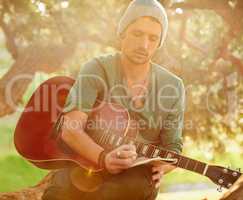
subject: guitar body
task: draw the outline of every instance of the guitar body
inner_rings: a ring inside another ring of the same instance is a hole
[[[61,115],[69,92],[74,82],[73,79],[63,76],[58,76],[50,79],[41,84],[31,97],[26,106],[18,122],[15,130],[14,139],[15,146],[18,152],[26,159],[38,167],[44,169],[57,169],[67,167],[74,167],[71,174],[72,180],[77,187],[82,190],[93,190],[101,181],[99,174],[93,172],[98,172],[101,170],[98,166],[86,159],[80,156],[63,143],[60,136],[61,134],[61,129],[57,130],[56,123]],[[136,129],[131,129],[132,121],[126,109],[120,105],[114,103],[100,102],[93,109],[87,123],[86,132],[96,140],[98,140],[100,135],[110,132],[115,133],[121,136],[136,136]],[[112,148],[108,143],[104,148]],[[82,188],[84,181],[86,184],[86,189]],[[91,180],[90,171],[93,171]]]
[[[72,164],[68,161],[73,158],[66,155],[58,148],[58,145],[55,140],[52,139],[53,129],[55,122],[57,118],[61,113],[61,109],[64,105],[67,94],[74,81],[72,79],[64,77],[50,79],[40,85],[39,87],[31,97],[18,121],[17,125],[15,129],[14,140],[15,146],[18,152],[25,158],[37,166],[44,169],[53,169],[67,165]],[[66,84],[67,88],[59,87],[64,84]],[[61,160],[59,159],[64,158]]]

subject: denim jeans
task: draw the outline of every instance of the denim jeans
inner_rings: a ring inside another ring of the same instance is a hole
[[[125,170],[121,173],[115,175],[107,174],[105,175],[105,179],[103,183],[96,191],[92,192],[83,192],[77,189],[70,181],[68,169],[63,169],[56,172],[49,187],[45,191],[42,197],[42,200],[155,200],[158,193],[158,188],[157,190],[152,182],[152,171],[150,165],[142,165]]]

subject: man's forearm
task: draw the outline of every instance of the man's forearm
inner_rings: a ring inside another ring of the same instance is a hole
[[[98,161],[99,155],[103,150],[103,148],[97,144],[84,132],[83,133],[77,132],[72,132],[66,131],[68,132],[62,133],[62,137],[63,141],[75,151],[82,156],[87,159],[97,164],[98,164]]]
[[[98,159],[100,154],[103,150],[103,148],[94,142],[92,138],[85,132],[83,128],[86,121],[83,116],[83,113],[79,112],[80,111],[76,111],[72,113],[71,113],[67,116],[65,116],[65,121],[62,130],[62,138],[65,143],[76,152],[88,160],[97,164],[98,164]],[[74,121],[75,121],[81,126],[75,127],[71,126]]]

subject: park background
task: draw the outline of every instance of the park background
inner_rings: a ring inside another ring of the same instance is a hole
[[[49,172],[35,167],[25,160],[16,152],[13,141],[14,130],[22,109],[35,89],[44,81],[53,76],[64,75],[75,77],[85,61],[102,54],[112,53],[118,49],[116,34],[117,23],[130,0],[104,0],[94,1],[84,0],[80,1],[76,0],[0,0],[0,122],[0,192],[12,192],[36,185]],[[160,1],[166,8],[169,18],[169,32],[164,47],[157,52],[153,60],[163,66],[183,79],[186,90],[186,101],[185,124],[183,132],[184,144],[183,155],[212,164],[216,164],[235,169],[243,167],[243,135],[242,131],[243,119],[243,86],[242,82],[243,68],[243,0],[164,0]],[[207,197],[214,200],[223,195],[217,191],[217,187],[204,177],[178,168],[173,172],[165,176],[160,191],[167,194],[160,195],[160,199],[172,200],[176,199],[197,200]],[[9,106],[9,97],[11,98],[16,107]],[[23,74],[28,79],[20,79]],[[8,87],[10,92],[6,93]]]

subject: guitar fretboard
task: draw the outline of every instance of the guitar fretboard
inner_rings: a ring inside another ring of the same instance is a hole
[[[100,136],[97,142],[102,146],[106,148],[112,148],[117,147],[123,144],[127,144],[131,143],[135,145],[136,147],[137,152],[140,156],[144,156],[148,158],[162,157],[163,158],[173,158],[177,160],[173,165],[177,167],[181,168],[198,173],[204,175],[206,175],[208,165],[207,164],[187,157],[180,155],[176,153],[151,144],[147,144],[136,141],[134,138],[128,137],[121,137],[121,136],[109,133],[110,134],[104,134]]]

